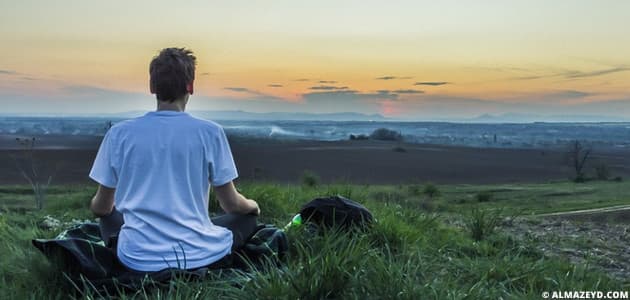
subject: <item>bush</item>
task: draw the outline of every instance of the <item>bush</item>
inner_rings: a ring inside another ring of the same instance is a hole
[[[440,192],[436,185],[435,185],[431,183],[427,183],[424,187],[423,192],[425,195],[432,199],[440,195]]]
[[[319,176],[315,173],[309,170],[305,170],[302,174],[302,183],[304,186],[311,187],[315,187],[319,184],[320,180]]]
[[[378,128],[371,133],[369,137],[372,139],[376,140],[391,141],[398,141],[402,140],[402,136],[400,132],[395,131],[385,128]]]
[[[608,166],[608,165],[601,163],[603,164],[600,164],[595,167],[596,177],[599,180],[608,180],[610,177],[610,170]]]
[[[364,134],[354,135],[355,134],[350,134],[349,139],[352,140],[368,140],[369,138],[368,136]]]
[[[466,217],[465,222],[465,226],[468,230],[472,238],[476,241],[480,241],[487,237],[495,232],[496,228],[500,223],[501,219],[500,215],[501,211],[499,210],[492,211],[488,210],[482,210],[474,207],[470,215]]]
[[[490,192],[486,191],[481,191],[483,192],[480,192],[475,195],[475,199],[479,202],[488,202],[492,200],[493,196],[494,195]]]
[[[413,184],[408,186],[408,190],[409,194],[415,196],[419,196],[423,193],[423,189],[422,186],[415,184]]]

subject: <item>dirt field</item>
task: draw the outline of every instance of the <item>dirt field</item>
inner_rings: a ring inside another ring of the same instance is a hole
[[[305,170],[313,171],[325,182],[339,181],[353,183],[385,184],[398,183],[412,183],[431,181],[437,183],[471,183],[545,182],[552,180],[565,180],[572,175],[564,152],[555,150],[479,148],[395,143],[372,141],[340,141],[334,142],[302,141],[250,140],[237,139],[231,142],[233,152],[241,179],[283,182],[298,182]],[[54,173],[53,183],[82,183],[91,181],[87,176],[96,152],[99,141],[92,137],[48,137],[38,142],[34,156],[44,174]],[[18,171],[15,159],[23,156],[23,151],[8,148],[15,147],[14,137],[2,137],[0,143],[0,164],[0,184],[26,183]],[[630,150],[611,150],[596,152],[587,171],[591,173],[594,165],[602,162],[609,166],[614,176],[630,176]]]

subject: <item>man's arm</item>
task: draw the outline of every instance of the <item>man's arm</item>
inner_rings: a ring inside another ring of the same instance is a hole
[[[238,192],[235,187],[231,180],[229,183],[219,186],[214,187],[215,193],[221,207],[226,213],[245,214],[251,214],[260,215],[260,209],[256,201],[248,199]]]
[[[101,185],[99,185],[98,189],[95,195],[91,201],[90,209],[96,216],[101,217],[108,215],[112,212],[114,205],[114,199],[115,189],[111,188]]]

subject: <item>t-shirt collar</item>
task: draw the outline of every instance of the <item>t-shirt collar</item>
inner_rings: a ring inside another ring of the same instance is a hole
[[[147,113],[147,115],[156,116],[179,116],[185,115],[189,114],[183,111],[162,110],[159,111],[152,111]]]

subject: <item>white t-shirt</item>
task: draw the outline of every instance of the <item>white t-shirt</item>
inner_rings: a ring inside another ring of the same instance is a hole
[[[165,111],[154,111],[140,117],[122,122],[112,127],[104,137],[89,176],[105,187],[115,188],[115,206],[123,215],[124,223],[119,234],[117,251],[120,261],[128,267],[141,271],[154,271],[170,268],[190,269],[208,265],[229,254],[232,244],[232,233],[228,229],[211,224],[208,212],[209,181],[216,187],[230,182],[238,176],[229,145],[223,129],[216,123],[195,118],[185,112]]]

